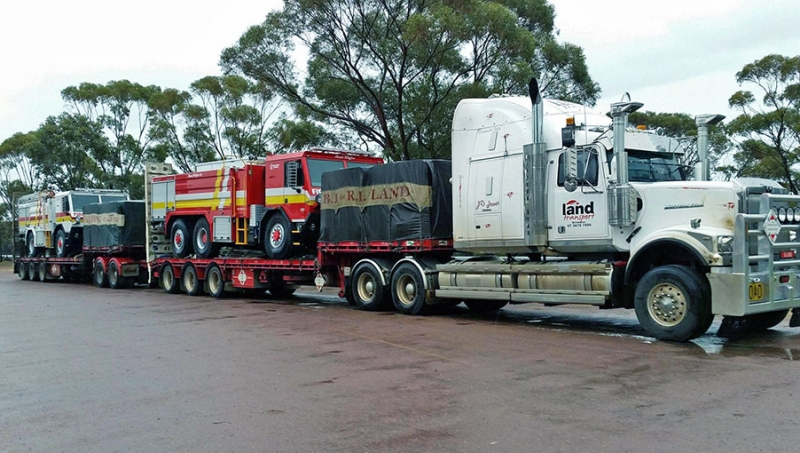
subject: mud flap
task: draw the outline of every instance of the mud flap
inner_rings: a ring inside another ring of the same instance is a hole
[[[717,333],[717,336],[725,338],[731,338],[740,336],[748,331],[748,321],[745,317],[733,316],[724,316]]]
[[[792,315],[790,319],[789,326],[792,327],[796,327],[800,326],[800,308],[794,308],[792,311]]]

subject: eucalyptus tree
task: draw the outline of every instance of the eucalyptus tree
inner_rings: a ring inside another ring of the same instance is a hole
[[[800,56],[790,57],[772,54],[746,65],[736,75],[736,79],[740,86],[752,87],[753,91],[749,90],[741,90],[732,95],[729,101],[730,106],[740,111],[741,115],[733,119],[728,125],[728,130],[737,141],[739,149],[734,156],[736,163],[730,168],[734,176],[759,176],[778,180],[794,193],[798,193],[800,173],[797,168],[800,153]]]
[[[470,96],[486,96],[492,92],[525,93],[527,79],[535,75],[543,81],[545,94],[593,104],[599,94],[599,88],[588,75],[582,51],[578,46],[557,43],[553,7],[544,0],[470,0],[459,2],[433,0],[285,0],[283,10],[270,13],[262,24],[249,28],[234,46],[223,51],[220,62],[227,73],[239,73],[272,87],[297,111],[303,121],[319,123],[331,134],[347,133],[339,141],[364,144],[369,150],[379,150],[392,160],[420,157],[449,157],[450,119],[458,99]],[[303,60],[304,65],[296,65],[295,60]]]

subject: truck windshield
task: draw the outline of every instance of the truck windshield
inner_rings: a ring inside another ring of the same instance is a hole
[[[362,168],[366,168],[371,167],[375,165],[375,163],[367,162],[347,162],[347,167],[350,168],[355,168],[357,167]]]
[[[86,204],[96,203],[99,202],[99,195],[82,194],[72,194],[72,206],[73,212],[83,212],[83,209]]]
[[[127,196],[120,194],[113,194],[111,195],[107,194],[103,194],[101,195],[102,199],[102,202],[117,201],[125,201],[127,200]]]
[[[689,166],[679,163],[675,154],[664,153],[638,152],[628,150],[628,160],[629,180],[633,182],[650,182],[673,181],[682,181],[687,179],[691,170]]]
[[[311,184],[311,186],[316,187],[321,186],[321,181],[322,173],[329,171],[336,170],[344,168],[344,164],[342,161],[317,159],[308,159],[307,163]]]

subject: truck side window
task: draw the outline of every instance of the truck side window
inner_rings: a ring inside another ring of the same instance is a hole
[[[597,153],[592,150],[582,149],[577,151],[577,172],[581,185],[586,184],[593,186],[598,185],[598,160]],[[563,152],[559,157],[558,166],[558,179],[557,183],[559,187],[563,187],[566,176],[565,161],[565,156]]]
[[[304,185],[304,175],[301,161],[287,161],[285,165],[285,183],[286,187],[294,188],[303,187]]]

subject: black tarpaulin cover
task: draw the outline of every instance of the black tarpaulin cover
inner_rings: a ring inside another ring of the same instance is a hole
[[[452,217],[451,166],[448,160],[413,160],[373,166],[368,168],[354,168],[322,173],[321,217],[321,241],[333,243],[355,241],[359,242],[437,239],[452,239]]]
[[[145,245],[145,206],[144,201],[111,201],[113,202],[95,203],[86,205],[83,210],[84,246],[89,247],[111,248],[120,247],[136,247]]]

